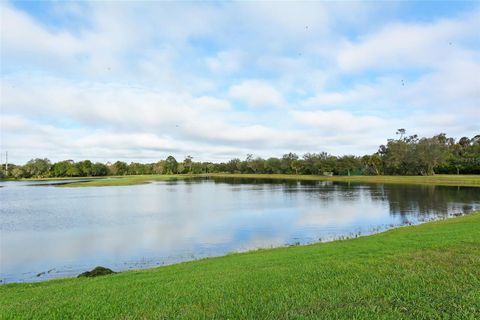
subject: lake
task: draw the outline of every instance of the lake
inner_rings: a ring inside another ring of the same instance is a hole
[[[42,281],[46,279],[75,276],[98,265],[108,267],[116,271],[146,268],[261,248],[305,244],[370,234],[406,224],[413,224],[480,209],[480,188],[459,187],[296,181],[267,181],[248,179],[193,179],[189,180],[166,181],[143,185],[111,187],[59,188],[50,184],[64,181],[20,182],[0,182],[0,279],[2,283]]]

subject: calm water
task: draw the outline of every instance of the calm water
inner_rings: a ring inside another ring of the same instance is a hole
[[[51,278],[73,276],[99,265],[109,267],[117,271],[150,267],[251,249],[326,241],[342,237],[368,234],[401,225],[445,217],[455,213],[480,209],[480,188],[332,183],[328,182],[273,182],[253,180],[192,180],[188,181],[158,182],[154,184],[120,187],[57,188],[45,182],[1,182],[0,195],[1,204],[0,217],[0,280],[4,283],[28,281],[40,281]]]

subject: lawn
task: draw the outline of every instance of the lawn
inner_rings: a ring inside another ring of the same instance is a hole
[[[451,219],[395,229],[376,235],[328,243],[263,250],[178,264],[149,270],[127,272],[95,278],[65,279],[32,284],[11,284],[0,286],[0,318],[104,319],[108,318],[131,319],[160,319],[164,318],[207,319],[333,319],[337,318],[364,319],[480,319],[480,213]]]

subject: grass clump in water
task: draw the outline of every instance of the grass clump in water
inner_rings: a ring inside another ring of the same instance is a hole
[[[98,266],[96,267],[90,271],[87,271],[82,273],[78,275],[78,278],[85,277],[94,277],[107,275],[116,273],[112,270],[101,266]]]

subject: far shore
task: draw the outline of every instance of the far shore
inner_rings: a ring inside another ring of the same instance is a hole
[[[197,178],[215,178],[280,180],[315,181],[326,181],[341,182],[364,183],[395,184],[437,185],[440,186],[457,186],[480,187],[480,175],[443,175],[421,176],[331,176],[307,175],[281,174],[242,174],[220,173],[213,173],[211,174],[186,174],[164,175],[138,175],[116,176],[88,177],[70,177],[48,178],[36,178],[17,180],[18,181],[70,180],[91,180],[89,181],[75,181],[59,185],[59,187],[89,187],[112,186],[123,186],[145,184],[157,181],[162,181]],[[16,180],[7,180],[11,182]]]

